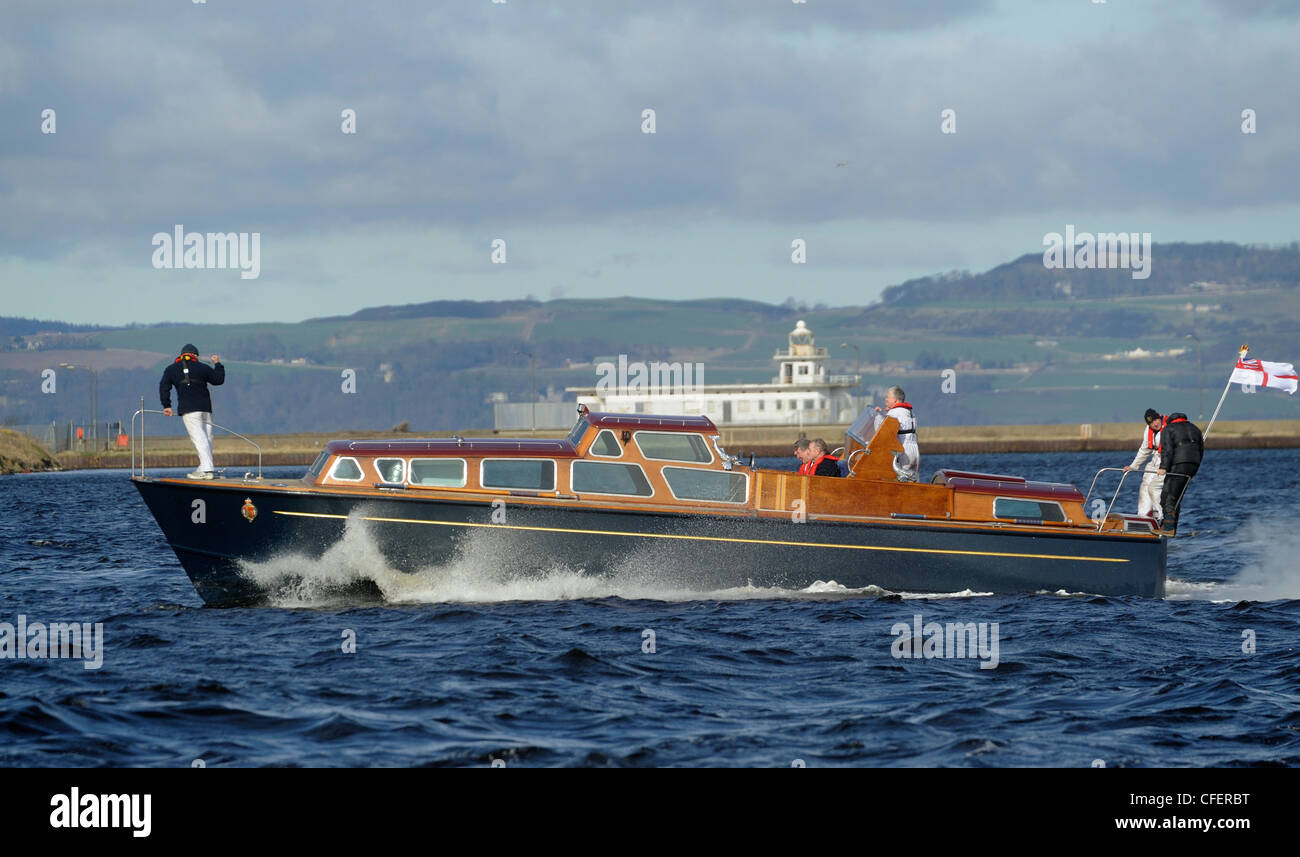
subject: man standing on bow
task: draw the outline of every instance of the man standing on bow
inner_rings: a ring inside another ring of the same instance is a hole
[[[213,479],[212,436],[212,405],[208,385],[222,385],[225,379],[225,370],[216,354],[211,355],[212,367],[200,362],[197,348],[191,344],[186,344],[174,362],[164,370],[159,386],[159,394],[165,416],[172,416],[171,387],[177,389],[177,411],[182,418],[186,429],[199,457],[198,469],[186,475],[193,479]]]
[[[1159,475],[1161,452],[1161,433],[1167,421],[1167,417],[1150,408],[1145,411],[1144,417],[1147,427],[1137,454],[1131,463],[1123,468],[1125,472],[1144,468],[1144,474],[1139,485],[1139,500],[1137,514],[1141,516],[1153,516],[1158,522],[1162,513],[1160,500],[1165,477]]]

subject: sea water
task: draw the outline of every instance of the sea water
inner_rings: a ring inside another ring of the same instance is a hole
[[[1300,764],[1300,497],[1296,487],[1300,450],[1212,451],[1188,494],[1178,536],[1170,545],[1167,599],[1115,598],[1068,592],[1004,595],[967,591],[934,595],[843,587],[831,579],[799,591],[751,587],[703,590],[680,569],[630,565],[603,579],[582,575],[573,557],[557,557],[545,574],[520,575],[499,542],[470,539],[455,560],[410,576],[390,569],[359,526],[318,560],[283,555],[245,570],[276,591],[270,607],[206,609],[122,470],[0,477],[0,625],[44,626],[42,657],[0,653],[0,764],[43,766],[441,765],[446,766],[1200,766]],[[1097,468],[1126,463],[1123,453],[923,456],[925,472],[948,466],[1088,485]],[[929,649],[902,642],[902,628],[982,628],[986,647],[996,634],[996,662],[942,639]],[[72,625],[103,629],[99,665],[92,666],[92,638],[77,652],[58,637]],[[373,581],[381,600],[348,601],[357,579]],[[1116,508],[1131,510],[1137,499],[1130,485]]]

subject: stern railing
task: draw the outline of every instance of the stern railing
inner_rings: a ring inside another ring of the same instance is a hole
[[[1131,473],[1138,473],[1144,476],[1149,474],[1149,471],[1118,467],[1106,467],[1098,470],[1093,479],[1084,501],[1084,507],[1086,512],[1097,482],[1102,473],[1110,471],[1117,471],[1123,474],[1111,498],[1104,515],[1097,520],[1097,530],[1100,532],[1109,517],[1127,476]],[[1175,515],[1179,511],[1183,497],[1193,477],[1182,474],[1172,474],[1176,476],[1184,476],[1184,482],[1182,490],[1179,494],[1174,507]],[[1166,473],[1165,479],[1171,474]]]

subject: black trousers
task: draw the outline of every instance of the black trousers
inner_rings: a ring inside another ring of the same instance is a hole
[[[1170,466],[1165,475],[1161,497],[1161,505],[1163,517],[1162,526],[1172,530],[1176,525],[1179,509],[1190,477],[1195,475],[1200,465],[1196,463],[1177,463]]]

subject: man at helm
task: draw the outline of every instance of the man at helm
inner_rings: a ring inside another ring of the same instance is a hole
[[[883,420],[888,417],[894,417],[899,424],[898,438],[904,449],[903,455],[895,457],[894,468],[901,482],[914,482],[918,481],[919,465],[919,449],[916,438],[916,423],[912,411],[912,405],[905,401],[905,393],[901,387],[893,386],[886,392],[884,413],[879,406],[875,407],[876,415],[874,419],[873,431],[878,431]]]

